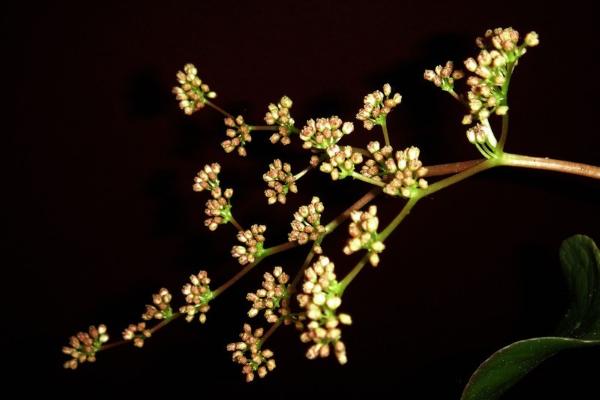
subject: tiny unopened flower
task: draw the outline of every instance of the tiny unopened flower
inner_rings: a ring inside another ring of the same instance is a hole
[[[238,259],[238,261],[241,265],[245,265],[249,263],[253,263],[262,253],[263,249],[263,244],[265,240],[264,233],[266,230],[266,226],[254,224],[249,230],[238,231],[237,238],[243,245],[239,245],[233,246],[231,253],[233,257]]]
[[[142,317],[143,320],[159,319],[157,320],[167,319],[171,317],[173,313],[170,304],[172,296],[166,288],[161,288],[158,293],[152,295],[153,305],[146,305],[146,310]]]
[[[134,345],[139,348],[143,347],[145,339],[151,337],[151,332],[146,326],[146,322],[141,322],[137,324],[131,324],[123,331],[122,335],[124,339],[129,341],[132,340]]]
[[[294,214],[294,219],[291,223],[292,230],[288,235],[288,241],[296,241],[301,245],[306,243],[309,241],[317,241],[325,232],[325,227],[321,223],[321,215],[324,210],[324,206],[318,197],[314,196],[311,200],[310,204],[301,206]]]
[[[524,39],[524,43],[529,47],[534,47],[538,45],[539,43],[539,38],[537,33],[533,31],[527,34]]]
[[[395,161],[393,155],[393,148],[388,145],[382,147],[378,141],[372,141],[367,146],[367,150],[371,153],[371,157],[362,165],[360,173],[365,176],[380,181],[384,175],[386,175],[390,169],[395,170]]]
[[[399,93],[396,93],[390,98],[392,90],[390,85],[387,82],[383,87],[383,92],[377,90],[365,96],[363,100],[363,106],[356,115],[357,120],[363,121],[364,127],[368,130],[372,129],[374,125],[383,125],[387,116],[393,108],[400,104],[402,97]]]
[[[71,357],[70,359],[63,364],[64,368],[69,369],[76,369],[78,365],[87,362],[92,362],[96,361],[96,352],[100,350],[103,343],[106,343],[109,339],[106,326],[102,324],[97,327],[95,326],[90,326],[87,332],[79,332],[69,339],[69,345],[62,348],[62,352]]]
[[[288,298],[289,297],[288,286],[289,276],[283,272],[282,267],[276,266],[272,273],[266,272],[263,276],[262,287],[255,292],[249,293],[245,296],[248,301],[252,302],[252,306],[247,315],[251,318],[255,317],[260,311],[264,310],[264,316],[269,323],[276,323],[281,316],[286,324],[291,323]]]
[[[265,331],[261,328],[257,328],[254,332],[249,324],[244,324],[243,330],[240,334],[241,341],[230,343],[226,347],[228,351],[232,353],[232,360],[236,363],[242,365],[242,372],[246,378],[246,382],[252,382],[257,374],[261,379],[275,368],[276,364],[273,358],[273,352],[268,349],[262,349],[262,337]]]
[[[238,154],[241,156],[246,156],[247,152],[246,153],[245,145],[252,140],[250,133],[251,127],[244,122],[244,118],[240,115],[235,118],[227,117],[224,120],[226,127],[226,134],[229,139],[225,140],[221,144],[225,152],[229,153],[237,149]]]
[[[184,111],[185,114],[190,115],[204,107],[207,99],[212,99],[216,97],[216,93],[210,90],[209,86],[203,82],[197,75],[197,68],[192,64],[186,64],[182,71],[177,71],[177,79],[179,86],[174,87],[172,91],[179,103],[180,108]]]
[[[341,365],[345,364],[347,359],[345,346],[341,339],[341,332],[340,325],[349,325],[353,322],[348,314],[338,314],[337,310],[341,304],[341,299],[339,295],[339,287],[334,270],[334,264],[326,256],[321,256],[316,262],[304,271],[304,282],[302,288],[302,293],[297,296],[298,303],[305,311],[305,316],[307,320],[300,338],[303,343],[312,343],[305,355],[310,359],[328,357],[333,351]]]
[[[333,180],[343,179],[349,176],[351,176],[354,171],[356,165],[361,163],[363,160],[361,153],[355,152],[351,146],[345,146],[331,145],[326,151],[329,158],[321,164],[320,169],[322,172],[329,173]]]
[[[277,105],[272,103],[268,105],[268,111],[264,118],[267,125],[276,125],[279,127],[278,132],[274,133],[270,138],[270,141],[274,144],[280,141],[283,145],[287,145],[291,142],[290,137],[290,133],[295,129],[294,126],[295,121],[290,115],[290,110],[293,103],[289,97],[283,96],[280,100]]]
[[[366,249],[369,253],[369,260],[372,266],[376,267],[379,262],[379,258],[378,254],[382,252],[385,248],[384,243],[378,239],[378,231],[379,221],[377,215],[377,206],[371,205],[367,211],[360,211],[356,210],[351,213],[351,217],[352,221],[349,226],[349,231],[350,237],[342,251],[346,254],[351,254],[361,249]]]
[[[384,187],[383,191],[388,194],[395,196],[401,196],[409,199],[417,189],[425,189],[429,185],[423,177],[427,174],[427,170],[419,159],[420,151],[417,147],[410,147],[395,153],[395,163],[389,163],[388,172],[393,173],[393,179]]]
[[[282,204],[286,203],[288,192],[297,193],[298,189],[295,180],[294,176],[292,173],[290,164],[286,163],[282,163],[280,159],[275,159],[269,166],[269,170],[263,176],[263,180],[267,183],[268,187],[264,192],[268,202],[270,205],[278,202]]]
[[[193,320],[195,315],[199,313],[199,321],[203,324],[206,320],[206,314],[210,308],[209,303],[214,296],[209,287],[210,279],[206,271],[200,271],[198,274],[190,276],[190,283],[185,284],[182,289],[182,293],[185,297],[186,305],[180,307],[179,311],[187,316],[185,318],[189,323]]]
[[[460,79],[464,77],[464,72],[460,70],[454,70],[454,66],[452,61],[447,61],[444,66],[440,65],[436,66],[433,70],[426,70],[424,73],[424,79],[431,82],[436,86],[441,88],[442,90],[452,92],[454,89],[454,81]]]
[[[344,135],[349,135],[354,129],[352,122],[343,122],[338,116],[333,116],[329,118],[318,118],[316,121],[312,119],[308,120],[306,124],[299,134],[301,140],[303,140],[303,147],[307,149],[314,148],[324,150],[337,143]]]
[[[232,206],[230,200],[233,194],[233,189],[229,188],[222,192],[218,191],[219,196],[208,200],[205,205],[205,213],[207,217],[204,223],[207,228],[212,231],[216,230],[219,225],[225,224],[231,221],[232,216],[231,211]]]

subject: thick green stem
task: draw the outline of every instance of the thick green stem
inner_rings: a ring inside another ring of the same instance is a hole
[[[367,263],[369,258],[369,253],[366,253],[350,272],[347,274],[339,284],[340,289],[339,294],[341,296],[347,287],[364,267]]]

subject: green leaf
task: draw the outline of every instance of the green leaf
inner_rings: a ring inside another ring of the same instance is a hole
[[[558,334],[562,336],[586,339],[600,340],[600,252],[591,238],[583,235],[576,235],[563,242],[560,251],[560,257],[563,270],[571,296],[571,302],[569,308],[558,329]]]
[[[558,332],[565,337],[542,337],[518,341],[503,348],[496,352],[481,364],[471,377],[462,394],[461,400],[493,400],[498,398],[530,371],[548,358],[565,349],[596,345],[600,345],[600,252],[591,238],[583,235],[575,235],[562,242],[560,253],[561,264],[569,288],[571,300],[568,310],[559,327]]]

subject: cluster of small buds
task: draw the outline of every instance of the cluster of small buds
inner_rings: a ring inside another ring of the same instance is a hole
[[[233,194],[233,189],[228,188],[221,194],[219,189],[219,197],[207,200],[205,207],[205,213],[208,217],[204,222],[205,226],[212,231],[216,230],[218,226],[229,222],[232,218],[231,211],[231,205],[230,200]]]
[[[322,212],[324,211],[324,206],[318,197],[314,196],[311,200],[310,204],[301,206],[294,214],[294,219],[291,223],[292,230],[288,235],[288,240],[292,242],[297,241],[301,246],[309,241],[316,241],[325,233],[326,229],[320,222]],[[317,254],[321,252],[320,246],[315,246],[314,249]]]
[[[395,152],[395,163],[389,163],[389,167],[388,172],[394,174],[393,179],[384,187],[383,191],[388,194],[395,196],[400,195],[409,199],[417,188],[424,189],[429,185],[423,177],[427,174],[427,170],[419,159],[420,151],[417,147],[409,147],[404,150]]]
[[[382,179],[381,176],[387,174],[387,170],[395,170],[395,160],[393,157],[393,148],[388,145],[381,147],[379,141],[372,141],[367,146],[368,151],[371,153],[371,157],[362,165],[360,173],[365,176],[379,181]]]
[[[493,148],[496,146],[497,142],[495,137],[489,125],[477,123],[476,125],[468,129],[466,133],[468,139],[470,143],[475,144],[482,144],[487,143]]]
[[[303,343],[313,343],[306,353],[307,358],[312,359],[318,357],[328,357],[332,348],[340,364],[345,364],[347,359],[345,346],[341,339],[340,324],[349,325],[353,322],[348,314],[335,314],[341,303],[339,295],[339,287],[334,270],[334,264],[327,257],[321,256],[313,265],[305,270],[304,277],[303,292],[297,296],[298,303],[305,311],[308,322],[305,326],[305,331],[301,334],[300,338]]]
[[[107,342],[109,339],[106,326],[102,324],[97,327],[93,326],[89,327],[88,332],[79,332],[69,340],[69,346],[64,346],[62,350],[63,353],[71,357],[71,358],[63,364],[64,368],[69,369],[76,369],[79,364],[86,362],[92,362],[96,361],[96,352],[100,350],[103,343]]]
[[[186,305],[182,306],[179,311],[183,314],[187,314],[185,318],[189,323],[193,320],[195,315],[199,312],[199,321],[204,324],[206,320],[206,313],[210,310],[209,302],[212,300],[213,296],[209,286],[210,280],[206,271],[200,271],[198,274],[190,276],[190,283],[185,284],[182,289],[182,292],[185,297]]]
[[[220,186],[220,182],[217,175],[221,172],[221,168],[220,164],[216,163],[206,164],[197,174],[194,178],[193,190],[196,192],[201,192],[205,190],[209,190],[214,197],[219,197],[221,191]]]
[[[361,163],[364,159],[360,153],[354,151],[351,146],[343,146],[333,145],[328,147],[326,151],[329,159],[321,163],[320,170],[331,175],[332,180],[344,179],[348,176],[351,176],[354,171],[356,165]]]
[[[318,118],[316,121],[312,119],[308,120],[306,124],[299,134],[300,138],[304,141],[303,148],[308,149],[314,148],[324,150],[336,144],[343,136],[351,133],[354,129],[353,123],[349,122],[343,122],[338,116],[333,116],[329,118]]]
[[[291,171],[291,166],[287,163],[282,163],[280,159],[275,159],[269,166],[269,170],[263,176],[263,180],[267,183],[268,187],[264,193],[268,200],[268,204],[271,205],[277,202],[284,204],[286,203],[288,192],[297,193],[298,189],[295,182],[295,178]]]
[[[238,364],[242,365],[242,372],[246,377],[246,382],[253,382],[256,373],[262,379],[268,372],[273,370],[276,366],[272,351],[268,349],[261,349],[262,341],[261,341],[264,331],[262,328],[257,328],[253,333],[250,324],[244,324],[242,333],[240,334],[241,342],[229,343],[226,347],[228,351],[232,352],[232,360]]]
[[[269,323],[276,323],[281,316],[286,324],[292,323],[289,317],[288,286],[289,276],[283,272],[282,267],[278,266],[274,268],[273,273],[266,272],[263,276],[262,288],[253,293],[248,293],[246,299],[252,303],[252,307],[247,314],[251,318],[255,317],[262,310],[264,310],[264,316]]]
[[[146,305],[146,310],[142,317],[146,321],[154,319],[160,320],[169,318],[173,315],[172,310],[170,303],[172,299],[172,296],[166,288],[161,288],[158,293],[153,294],[152,298],[153,300],[153,305]]]
[[[235,118],[230,117],[226,117],[224,121],[227,127],[226,134],[229,139],[225,140],[221,144],[225,152],[229,153],[237,149],[238,154],[241,156],[246,156],[247,154],[245,147],[247,142],[251,142],[252,138],[250,134],[251,127],[244,122],[244,118],[240,115]]]
[[[436,66],[434,70],[426,70],[424,73],[424,79],[431,82],[436,86],[440,88],[445,91],[452,92],[454,89],[454,81],[464,78],[464,72],[460,70],[454,70],[454,66],[452,61],[447,61],[444,66],[440,65]]]
[[[274,133],[270,138],[270,140],[273,144],[280,142],[284,145],[290,144],[290,134],[294,129],[294,120],[290,115],[290,109],[293,103],[289,97],[283,96],[277,105],[271,103],[268,107],[268,111],[264,118],[267,125],[278,125],[278,132]]]
[[[349,226],[349,231],[350,237],[346,245],[343,249],[343,252],[348,255],[353,253],[361,249],[366,249],[369,253],[369,261],[375,268],[379,263],[380,259],[378,253],[380,253],[385,249],[385,245],[380,241],[377,233],[379,222],[377,215],[377,209],[375,205],[371,205],[366,212],[354,210],[351,214],[352,221]]]
[[[238,259],[238,261],[241,265],[245,265],[249,263],[253,263],[261,254],[263,250],[263,244],[265,240],[264,233],[266,230],[266,226],[254,224],[249,230],[239,231],[236,238],[244,245],[239,245],[233,246],[231,253],[233,257]]]
[[[527,34],[523,43],[519,45],[519,33],[511,28],[498,28],[486,32],[484,37],[477,38],[476,43],[481,50],[476,58],[468,58],[465,62],[466,69],[474,74],[467,78],[467,84],[470,88],[467,97],[470,113],[463,118],[463,124],[470,125],[473,121],[473,117],[480,121],[485,121],[493,112],[497,115],[504,115],[509,111],[506,102],[506,92],[505,83],[510,69],[522,55],[526,53],[526,47],[536,46],[539,42],[537,34],[533,32]]]
[[[137,324],[131,324],[123,331],[122,335],[125,340],[133,340],[133,345],[141,349],[144,345],[144,341],[151,336],[151,332],[146,326],[146,322],[141,322]]]
[[[377,90],[365,96],[363,102],[363,106],[356,115],[357,120],[363,121],[364,126],[367,130],[371,130],[376,125],[383,125],[387,116],[393,108],[400,104],[402,97],[399,93],[395,93],[390,99],[391,91],[391,87],[387,82],[383,87],[383,92]]]
[[[216,93],[210,90],[209,86],[203,82],[197,75],[197,68],[192,64],[186,64],[182,71],[177,71],[177,78],[179,86],[173,88],[172,92],[176,95],[176,99],[179,101],[179,105],[186,115],[190,115],[204,107],[207,99],[212,99],[216,97]]]
[[[208,217],[205,221],[205,225],[212,231],[216,230],[218,225],[228,223],[231,219],[231,207],[230,200],[233,194],[233,189],[229,188],[223,191],[220,186],[220,182],[218,178],[221,168],[218,163],[212,163],[204,166],[197,174],[194,178],[193,191],[200,192],[206,190],[210,191],[213,198],[207,201],[205,207],[205,213]]]

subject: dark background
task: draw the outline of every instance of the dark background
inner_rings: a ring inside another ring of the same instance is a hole
[[[320,172],[299,181],[300,193],[291,198],[287,207],[265,205],[261,176],[270,160],[281,156],[299,171],[308,158],[297,145],[284,148],[267,144],[266,135],[255,134],[246,159],[224,154],[219,145],[225,135],[221,117],[208,109],[187,118],[170,95],[176,71],[189,61],[197,65],[200,77],[219,93],[218,104],[259,124],[269,103],[287,93],[295,102],[292,112],[300,127],[307,118],[334,114],[352,120],[365,94],[389,82],[405,96],[389,120],[395,146],[419,145],[426,165],[468,159],[479,156],[465,139],[460,106],[421,78],[423,69],[451,59],[459,62],[476,51],[472,40],[488,28],[511,25],[523,33],[536,29],[542,44],[524,57],[511,86],[511,128],[507,151],[599,164],[600,138],[595,122],[598,106],[598,43],[592,2],[571,1],[562,6],[527,2],[382,2],[270,2],[187,1],[152,6],[146,2],[110,5],[103,2],[3,4],[2,18],[4,83],[9,87],[3,135],[9,141],[4,194],[8,234],[4,310],[5,362],[17,399],[32,389],[72,397],[190,395],[199,398],[209,393],[278,397],[373,394],[406,398],[457,399],[474,368],[493,351],[515,340],[551,334],[568,301],[557,254],[562,239],[579,232],[600,240],[598,182],[549,172],[508,169],[491,170],[424,200],[390,238],[379,270],[365,269],[348,290],[342,308],[352,314],[355,324],[344,331],[350,362],[342,368],[332,359],[309,362],[294,330],[280,329],[270,342],[279,366],[266,380],[247,386],[224,348],[238,333],[248,306],[243,294],[259,284],[261,271],[280,263],[292,274],[307,252],[303,248],[268,260],[213,304],[205,326],[177,321],[153,337],[142,351],[128,346],[98,354],[98,363],[64,372],[61,350],[69,335],[92,324],[106,323],[115,339],[129,322],[137,321],[151,294],[163,285],[176,294],[190,273],[207,268],[216,286],[240,269],[228,254],[235,231],[228,225],[211,234],[202,226],[205,195],[191,192],[192,177],[205,162],[221,161],[223,181],[235,188],[234,212],[241,224],[267,223],[267,246],[284,242],[292,212],[316,193],[325,202],[327,221],[368,190],[361,182],[332,183]],[[567,351],[541,366],[504,397],[508,399],[551,398],[589,399],[597,373],[598,350]],[[340,250],[346,227],[324,243],[342,277],[358,257],[344,258]],[[383,225],[398,211],[402,201],[382,197],[377,200]],[[364,144],[379,134],[363,131],[359,123],[353,139]]]

